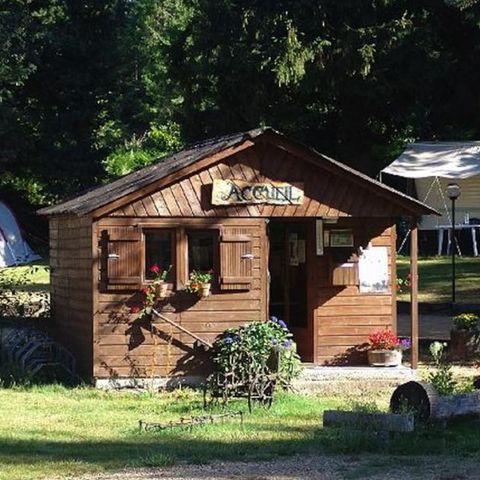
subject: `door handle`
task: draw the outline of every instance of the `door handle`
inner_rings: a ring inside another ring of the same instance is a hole
[[[241,255],[241,259],[245,259],[252,260],[254,259],[254,255],[250,253],[249,254],[245,254]]]

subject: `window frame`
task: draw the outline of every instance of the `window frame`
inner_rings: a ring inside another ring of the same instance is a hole
[[[178,265],[177,244],[178,246],[177,237],[178,237],[177,228],[173,227],[166,227],[160,226],[158,227],[152,227],[142,228],[141,237],[141,246],[142,250],[141,255],[142,260],[141,271],[141,280],[143,285],[150,285],[154,283],[154,280],[147,278],[146,249],[146,235],[161,232],[171,232],[171,244],[172,268],[169,281],[167,283],[168,289],[173,291],[177,289]]]
[[[212,280],[212,290],[215,294],[218,290],[218,281],[220,265],[220,235],[221,233],[220,228],[206,225],[189,225],[184,227],[185,243],[185,248],[184,252],[185,258],[185,284],[189,279],[189,275],[191,271],[190,266],[188,236],[188,232],[192,231],[201,232],[208,232],[211,236],[213,240],[213,264],[211,268],[213,269],[214,273]]]

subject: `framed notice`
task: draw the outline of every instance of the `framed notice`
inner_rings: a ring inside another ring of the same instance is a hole
[[[316,219],[316,255],[319,256],[324,254],[324,237],[323,220],[321,219]]]
[[[388,252],[387,247],[374,247],[369,245],[367,249],[362,249],[359,258],[358,266],[359,270],[359,287],[360,293],[387,293],[390,291],[389,284],[388,257]]]
[[[354,247],[354,241],[353,234],[352,230],[330,230],[329,237],[329,247]]]

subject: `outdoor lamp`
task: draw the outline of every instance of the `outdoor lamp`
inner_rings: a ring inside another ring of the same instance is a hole
[[[458,184],[454,183],[449,183],[447,187],[447,196],[453,201],[454,201],[460,196],[461,192],[460,186]]]
[[[456,290],[455,259],[455,249],[457,245],[456,239],[455,228],[455,202],[459,197],[461,193],[461,190],[459,185],[455,183],[450,183],[447,187],[447,194],[448,198],[452,201],[452,230],[451,247],[452,269],[452,304],[454,304],[456,299]]]

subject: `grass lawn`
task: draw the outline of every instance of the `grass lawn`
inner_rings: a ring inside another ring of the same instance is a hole
[[[243,427],[237,418],[213,425],[196,427],[191,431],[138,432],[138,419],[165,422],[184,416],[202,414],[200,394],[187,390],[181,390],[170,394],[102,392],[88,387],[69,389],[59,386],[45,386],[26,389],[0,389],[0,479],[64,478],[76,474],[119,469],[123,467],[167,466],[180,462],[203,463],[218,459],[271,459],[299,453],[347,453],[380,452],[386,455],[408,454],[413,455],[428,454],[471,455],[480,449],[478,426],[471,422],[461,423],[445,431],[432,428],[395,438],[388,446],[360,433],[321,429],[321,415],[324,409],[346,406],[345,399],[282,394],[269,411],[258,407],[251,416],[246,414]],[[376,398],[377,403],[382,409],[387,409],[387,398]],[[244,402],[237,403],[232,408],[246,410]]]
[[[43,291],[48,290],[50,281],[50,270],[48,264],[48,260],[39,260],[30,264],[21,266],[14,267],[0,268],[0,288],[15,288],[16,290],[33,292],[36,291]]]
[[[451,257],[426,257],[419,259],[419,301],[429,303],[442,303],[451,301]],[[480,303],[479,289],[480,287],[480,257],[456,257],[456,299],[458,303]],[[399,256],[397,260],[398,275],[405,278],[410,270],[409,257]],[[409,292],[398,295],[398,300],[409,301]]]

